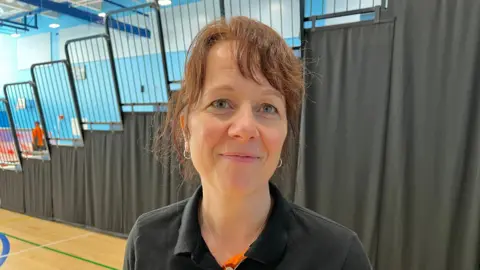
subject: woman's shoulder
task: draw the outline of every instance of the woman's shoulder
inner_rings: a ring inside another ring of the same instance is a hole
[[[132,230],[132,232],[134,231],[137,233],[148,231],[152,228],[154,230],[160,228],[168,228],[172,224],[177,222],[181,219],[183,212],[184,208],[188,201],[187,199],[153,210],[145,213],[139,216],[136,221]]]
[[[351,229],[302,206],[291,204],[291,224],[289,232],[289,245],[291,251],[289,255],[290,261],[295,261],[298,257],[303,256],[315,258],[314,264],[337,265],[342,269],[372,270],[372,268],[367,255],[361,242],[357,234]]]
[[[309,236],[309,237],[325,239],[331,239],[333,243],[349,243],[352,239],[357,237],[357,234],[352,230],[347,227],[324,216],[307,208],[300,206],[296,204],[291,204],[292,208],[293,222],[297,225],[293,227],[301,228],[305,229],[301,231]]]

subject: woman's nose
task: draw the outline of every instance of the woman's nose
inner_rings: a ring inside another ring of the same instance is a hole
[[[259,132],[257,128],[257,122],[251,106],[250,105],[242,106],[236,111],[232,121],[232,123],[228,131],[229,135],[233,138],[244,141],[247,141],[255,138],[259,136]]]

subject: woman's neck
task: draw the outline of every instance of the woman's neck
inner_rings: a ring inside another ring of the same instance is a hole
[[[200,220],[203,234],[210,240],[210,244],[219,247],[225,246],[225,243],[231,243],[238,246],[248,243],[247,248],[258,236],[261,232],[265,224],[269,214],[272,203],[268,183],[265,187],[253,193],[242,196],[237,196],[220,192],[209,186],[203,185],[203,198],[201,203],[200,216]]]

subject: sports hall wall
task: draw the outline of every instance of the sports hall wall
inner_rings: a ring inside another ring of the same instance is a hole
[[[303,60],[306,66],[307,96],[303,108],[300,142],[289,142],[288,147],[297,152],[275,176],[274,180],[289,199],[316,211],[357,231],[376,269],[403,270],[475,270],[480,262],[480,225],[479,136],[480,102],[478,92],[479,48],[480,2],[471,0],[445,1],[410,0],[390,0],[386,9],[361,15],[355,20],[338,22],[339,18],[319,19],[312,28],[311,18],[305,19]],[[186,198],[197,185],[184,182],[178,173],[179,165],[174,157],[162,157],[159,163],[149,151],[153,133],[161,123],[162,112],[123,112],[123,132],[84,130],[85,147],[51,147],[51,161],[23,160],[23,173],[0,172],[0,195],[2,208],[42,217],[83,225],[110,232],[126,234],[137,216],[144,212]],[[321,14],[312,2],[304,1],[305,17]],[[178,33],[177,45],[184,38]],[[169,75],[169,81],[174,81],[174,75]],[[248,8],[241,13],[248,16]],[[174,40],[170,45],[176,47]]]
[[[135,36],[120,29],[111,29],[112,48],[118,53],[115,58],[122,111],[123,131],[111,131],[108,124],[98,125],[94,128],[82,124],[84,147],[74,147],[50,145],[49,160],[22,159],[22,172],[16,173],[8,171],[2,172],[0,184],[1,207],[35,216],[84,225],[114,233],[127,233],[138,215],[144,212],[178,200],[190,194],[195,185],[182,182],[178,175],[178,165],[173,157],[161,163],[154,158],[149,145],[163,113],[141,104],[163,104],[167,99],[167,82],[162,73],[166,68],[170,90],[178,89],[178,82],[181,78],[187,49],[196,32],[204,25],[220,15],[219,1],[184,1],[179,5],[160,9],[165,50],[165,65],[151,60],[163,57],[159,48],[139,50],[140,46],[153,47],[151,43],[131,43]],[[49,24],[55,21],[46,17],[39,17],[39,31],[24,34],[17,40],[0,35],[2,55],[0,81],[3,85],[32,80],[33,66],[39,62],[62,60],[67,58],[66,44],[73,39],[105,33],[105,26],[88,23],[61,14],[62,29],[47,28]],[[81,47],[72,50],[69,61],[72,66],[82,65],[85,71],[84,80],[75,78],[75,84],[82,121],[98,116],[105,122],[116,120],[114,100],[104,98],[103,92],[112,92],[114,87],[106,49],[96,41],[86,42],[91,47]],[[252,1],[248,4],[244,1],[225,1],[225,13],[229,16],[241,14],[259,19],[272,26],[283,35],[287,43],[293,47],[300,46],[300,10],[299,1]],[[47,133],[69,138],[73,136],[74,130],[67,120],[58,125],[58,111],[62,112],[63,119],[74,119],[75,115],[72,105],[61,97],[67,94],[68,76],[52,76],[59,72],[57,67],[47,66],[36,82]],[[35,113],[39,106],[33,102],[31,107],[26,109],[16,108],[17,98],[34,99],[33,93],[20,92],[9,95],[14,125],[17,130],[30,130],[41,115]],[[293,198],[294,183],[290,181],[296,169],[296,155],[284,168],[291,177],[277,175],[276,180],[289,198]],[[334,11],[327,2],[306,2],[305,9],[307,15],[320,14]],[[147,24],[135,14],[129,17],[123,13],[118,16],[124,22],[141,27]],[[367,14],[346,16],[342,21],[368,19]],[[316,26],[343,22],[337,18],[317,21]],[[2,127],[9,128],[6,112],[2,112]],[[158,37],[158,29],[152,29],[152,37]],[[293,142],[289,142],[292,152],[296,152]],[[281,18],[274,16],[274,12],[282,14]],[[97,70],[107,71],[111,73],[101,73]],[[80,53],[85,57],[80,62]]]

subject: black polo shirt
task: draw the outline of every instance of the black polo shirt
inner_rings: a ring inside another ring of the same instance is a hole
[[[285,200],[276,186],[270,183],[270,192],[274,202],[271,213],[265,228],[258,238],[251,246],[246,254],[247,258],[235,269],[240,270],[270,269],[285,270],[372,270],[368,259],[356,234],[350,230],[314,212],[291,203]],[[149,212],[140,216],[133,227],[127,241],[124,269],[147,270],[197,270],[204,269],[221,270],[220,266],[210,253],[202,237],[198,220],[198,210],[202,195],[202,190],[200,186],[191,198],[169,206]]]

